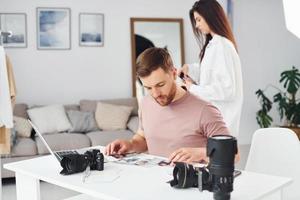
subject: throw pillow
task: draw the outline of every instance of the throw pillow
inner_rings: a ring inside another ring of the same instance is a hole
[[[14,119],[14,128],[17,133],[18,136],[23,137],[30,137],[31,135],[32,128],[29,122],[25,118],[14,116],[13,121]]]
[[[19,117],[21,117],[27,119],[28,117],[27,111],[28,107],[28,105],[23,103],[20,103],[19,105],[19,103],[15,105],[13,111],[13,115]]]
[[[61,132],[69,130],[71,127],[71,125],[65,112],[64,106],[62,105],[49,105],[51,106],[47,106],[30,109],[28,110],[28,114],[33,123],[36,125],[41,134],[50,133]]]
[[[108,104],[119,105],[124,106],[133,107],[133,109],[131,113],[131,115],[138,115],[138,103],[136,98],[118,98],[120,99],[116,99],[98,100],[80,100],[80,109],[81,111],[90,112],[94,112],[96,111],[97,103],[100,102]]]
[[[18,141],[17,133],[15,129],[13,128],[11,129],[10,130],[10,144],[11,150]]]
[[[129,129],[134,133],[136,133],[139,127],[139,118],[136,116],[132,117],[131,117],[128,122],[127,125],[128,129]]]
[[[71,132],[88,132],[95,131],[99,130],[96,123],[94,115],[94,113],[90,112],[82,112],[74,110],[68,110],[67,113],[69,119],[72,125],[72,128],[68,131]]]
[[[95,116],[98,127],[103,130],[115,130],[126,129],[126,125],[129,117],[133,108],[134,107],[122,106],[116,105],[99,102],[97,105]]]

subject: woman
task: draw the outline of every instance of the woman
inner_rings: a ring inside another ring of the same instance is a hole
[[[190,18],[193,29],[201,50],[199,56],[200,60],[200,64],[184,65],[178,72],[179,75],[183,73],[184,75],[184,82],[189,91],[208,101],[212,102],[220,110],[229,129],[232,135],[237,136],[238,132],[242,105],[243,98],[241,66],[239,57],[237,53],[237,49],[233,34],[226,16],[220,4],[215,0],[200,0],[195,3],[190,11]]]

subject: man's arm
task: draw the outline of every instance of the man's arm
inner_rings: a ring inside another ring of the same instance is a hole
[[[206,155],[206,147],[202,147],[198,148],[181,148],[175,151],[169,156],[168,160],[173,163],[176,162],[185,162],[189,163],[200,162],[208,162],[208,158]]]
[[[209,161],[209,157],[206,156],[206,147],[201,147],[199,148],[181,148],[175,151],[170,155],[169,160],[171,162],[184,162],[191,163],[200,162],[204,162],[208,163]],[[240,160],[240,156],[239,149],[237,153],[235,156],[234,162],[236,163]]]
[[[145,140],[144,132],[142,130],[138,130],[136,134],[134,135],[130,141],[132,145],[132,151],[137,152],[143,152],[147,151],[148,148],[147,147],[146,138]]]

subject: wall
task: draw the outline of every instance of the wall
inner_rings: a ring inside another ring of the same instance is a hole
[[[95,99],[125,97],[131,97],[131,51],[129,17],[184,17],[185,53],[187,63],[197,61],[198,48],[193,36],[188,16],[188,12],[195,0],[176,1],[172,0],[161,1],[157,0],[130,0],[122,1],[112,0],[108,1],[102,0],[65,0],[61,1],[57,0],[46,1],[42,0],[28,0],[24,1],[12,0],[0,0],[0,12],[26,12],[28,27],[28,48],[22,49],[7,49],[7,54],[11,57],[14,67],[18,90],[17,102],[26,102],[30,104],[65,103],[76,103],[83,98]],[[245,99],[242,116],[239,143],[249,143],[253,132],[258,128],[255,118],[255,113],[259,108],[255,93],[258,88],[264,88],[268,83],[278,84],[279,75],[281,71],[293,65],[300,67],[299,53],[300,49],[300,40],[286,30],[285,26],[281,0],[235,0],[234,5],[234,30],[239,48],[244,79],[244,93]],[[48,51],[36,51],[36,7],[71,7],[72,50]],[[78,47],[78,18],[79,12],[94,12],[105,13],[105,30],[104,47],[100,48],[92,47]],[[270,90],[270,94],[276,91]],[[276,117],[276,123],[280,123]],[[273,115],[276,112],[274,108]]]
[[[291,68],[292,65],[297,66],[300,70],[300,39],[296,37],[286,30],[284,19],[282,0],[238,0],[234,2],[234,29],[239,49],[242,65],[244,84],[244,103],[241,122],[240,135],[240,143],[249,143],[254,131],[260,127],[256,124],[255,113],[260,108],[255,94],[256,89],[265,89],[268,84],[272,84],[280,88],[279,80],[281,71]],[[281,124],[278,117],[278,113],[275,104],[271,114],[274,118],[274,124]],[[271,87],[266,94],[271,98],[277,91]]]
[[[10,56],[13,63],[18,92],[17,102],[25,102],[31,104],[64,103],[77,103],[81,98],[95,99],[125,97],[129,97],[132,95],[131,86],[131,53],[130,30],[130,17],[163,17],[184,18],[184,28],[186,56],[186,61],[192,61],[197,60],[197,54],[198,48],[193,36],[188,16],[188,12],[195,0],[177,1],[175,4],[173,0],[153,0],[149,1],[133,0],[120,1],[114,0],[87,0],[83,1],[77,0],[53,0],[49,1],[41,0],[28,0],[24,1],[14,0],[0,0],[0,12],[23,12],[27,13],[28,43],[28,48],[18,49],[7,49],[6,53]],[[71,30],[72,50],[37,50],[36,45],[36,7],[67,7],[71,8]],[[104,47],[79,47],[78,42],[78,18],[79,12],[105,13],[105,21]]]

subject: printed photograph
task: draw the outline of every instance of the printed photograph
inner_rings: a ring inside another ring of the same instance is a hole
[[[164,159],[149,155],[141,153],[141,154],[134,153],[132,154],[128,154],[122,157],[120,157],[112,161],[116,163],[130,165],[134,165],[146,167],[151,167],[159,165],[160,166],[165,166],[171,164]],[[163,163],[165,164],[162,164]]]
[[[26,14],[24,13],[0,13],[0,30],[7,32],[10,31],[12,34],[9,36],[3,36],[3,46],[6,47],[17,47],[22,48],[27,47],[27,35],[26,18]]]
[[[70,16],[71,10],[68,8],[37,8],[37,39],[38,37],[37,46],[38,49],[71,49],[71,42],[70,25],[71,21]]]
[[[103,46],[104,44],[104,16],[103,14],[87,13],[81,13],[79,16],[79,45],[82,46]]]

